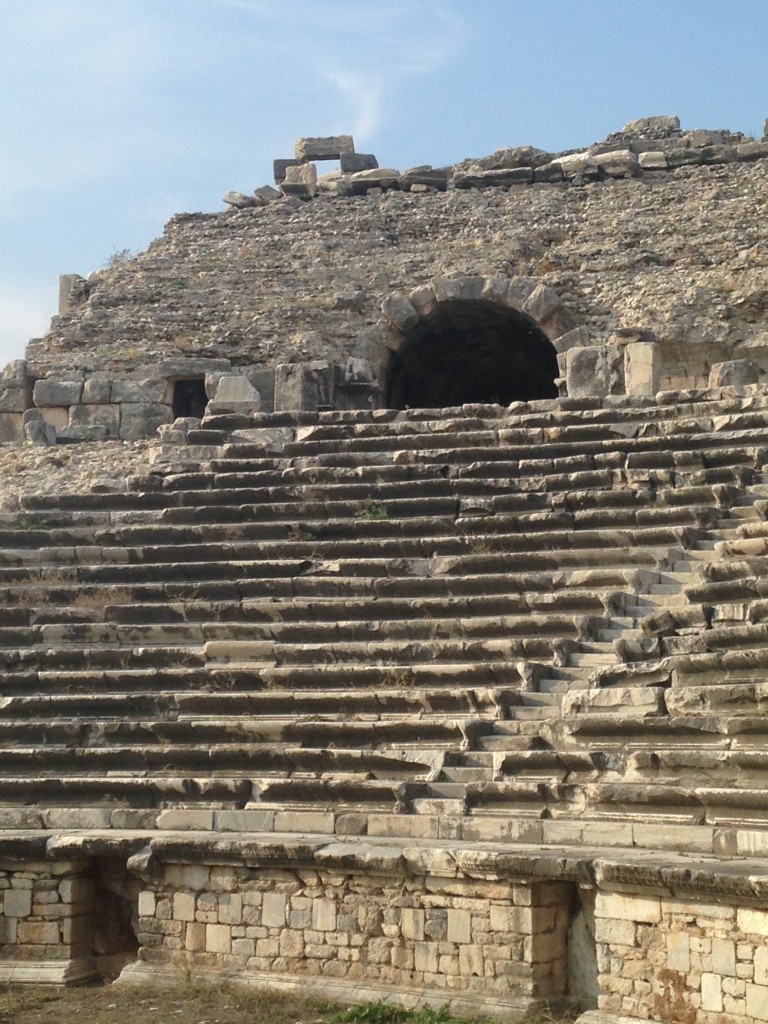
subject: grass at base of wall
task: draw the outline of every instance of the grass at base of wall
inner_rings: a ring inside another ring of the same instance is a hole
[[[342,1008],[337,1005],[316,1000],[306,1000],[280,992],[228,985],[149,989],[145,986],[115,985],[108,984],[71,988],[43,986],[19,986],[0,984],[0,1024],[466,1024],[445,1010],[425,1008],[415,1011],[407,1011],[394,1004],[383,1001]],[[532,1024],[557,1024],[550,1018],[537,1018]]]

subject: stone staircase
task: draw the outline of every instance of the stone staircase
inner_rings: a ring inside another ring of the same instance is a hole
[[[768,490],[761,475],[768,450],[768,396],[755,388],[662,396],[661,402],[536,402],[504,409],[480,406],[449,410],[215,416],[193,431],[183,461],[200,458],[200,468],[134,479],[125,493],[27,496],[19,512],[0,515],[0,825],[7,828],[64,826],[336,831],[341,834],[512,839],[539,825],[538,840],[638,843],[642,824],[765,827],[762,801],[768,654]]]

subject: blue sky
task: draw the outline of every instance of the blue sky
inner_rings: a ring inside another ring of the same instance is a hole
[[[509,145],[530,144],[553,150],[586,146],[637,117],[675,112],[687,128],[727,128],[761,136],[768,109],[765,45],[768,35],[768,0],[250,0],[0,0],[0,364],[22,356],[27,338],[43,334],[56,307],[58,274],[97,270],[116,249],[143,250],[174,212],[220,210],[227,189],[247,191],[271,180],[271,159],[291,155],[296,136],[353,133],[358,151],[375,153],[382,166],[443,165]]]

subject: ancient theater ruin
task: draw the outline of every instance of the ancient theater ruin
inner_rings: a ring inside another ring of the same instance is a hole
[[[446,168],[383,169],[347,137],[298,140],[294,158],[275,160],[276,187],[227,192],[223,212],[176,215],[146,252],[86,277],[66,274],[50,331],[0,376],[0,981],[69,983],[118,976],[121,984],[227,978],[349,1001],[385,998],[513,1021],[547,1008],[686,1024],[742,1024],[768,1020],[768,343],[768,142],[728,131],[684,130],[673,116],[638,120],[586,150],[555,155],[525,145]]]

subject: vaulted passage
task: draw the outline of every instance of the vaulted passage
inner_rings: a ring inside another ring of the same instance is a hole
[[[494,403],[506,405],[512,402],[558,397],[555,380],[558,375],[556,352],[550,341],[531,318],[515,310],[489,302],[456,300],[441,303],[435,313],[409,330],[401,347],[391,361],[386,398],[388,408],[457,406],[466,403]]]

